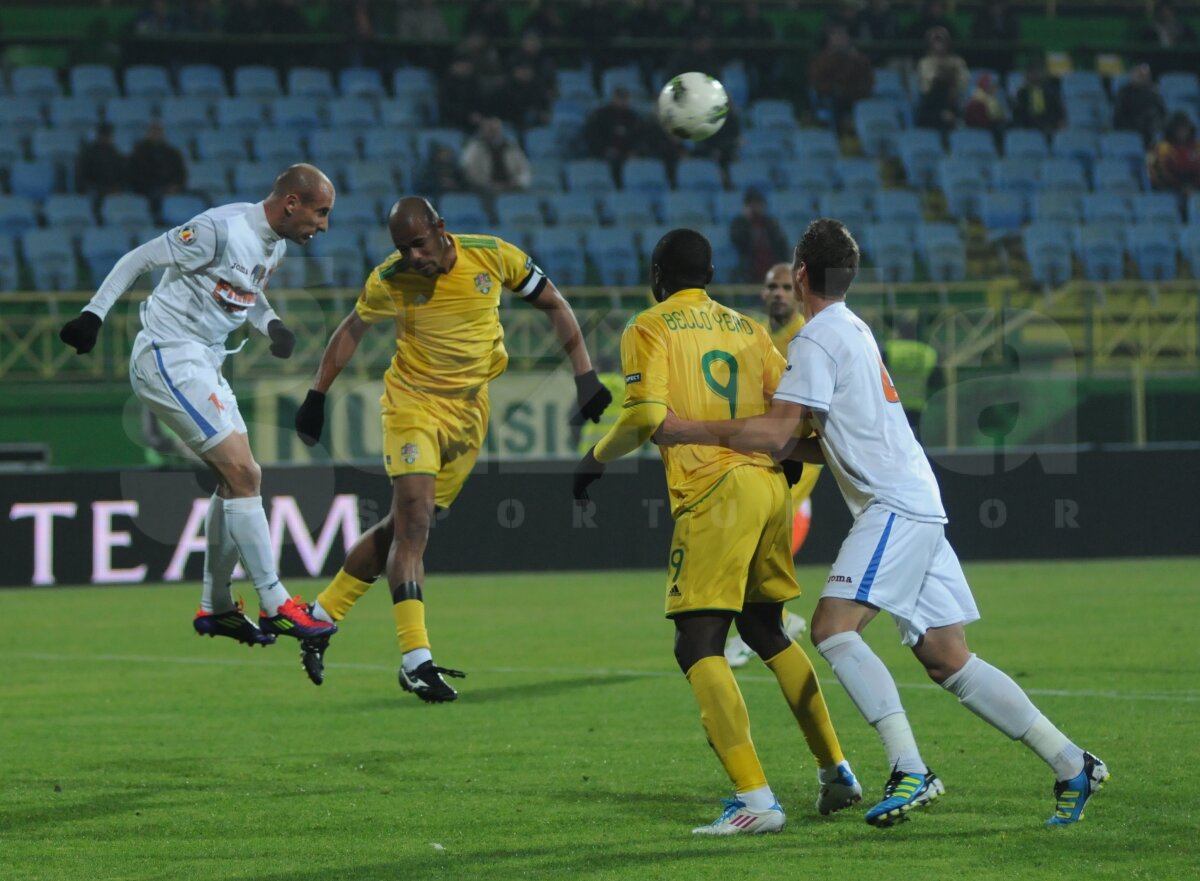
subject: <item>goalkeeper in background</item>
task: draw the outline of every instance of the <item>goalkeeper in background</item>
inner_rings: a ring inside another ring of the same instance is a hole
[[[791,505],[784,473],[776,462],[764,453],[749,455],[703,446],[662,449],[675,526],[667,569],[666,614],[675,624],[675,658],[694,692],[707,738],[734,785],[735,794],[716,821],[692,830],[697,835],[724,835],[778,832],[786,819],[770,788],[752,742],[746,705],[722,649],[732,622],[773,673],[818,765],[818,810],[825,815],[857,803],[863,793],[842,752],[811,662],[782,628],[781,605],[799,594],[790,551]],[[575,499],[588,501],[588,486],[603,474],[605,464],[634,451],[653,435],[670,409],[701,419],[765,413],[786,366],[761,325],[712,300],[704,289],[713,276],[710,241],[694,230],[676,228],[659,241],[652,255],[652,289],[658,304],[638,314],[625,329],[620,345],[627,393],[618,423],[578,464],[574,484]]]
[[[597,421],[613,398],[596,377],[574,312],[558,290],[523,251],[492,235],[451,234],[432,205],[421,197],[405,197],[392,206],[387,224],[397,251],[371,272],[355,307],[334,332],[327,345],[311,390],[296,415],[296,429],[302,441],[312,447],[320,438],[324,423],[326,393],[353,355],[370,325],[390,321],[396,334],[396,351],[384,378],[382,409],[384,464],[393,486],[391,512],[353,545],[341,570],[312,606],[312,616],[322,621],[339,622],[379,576],[386,573],[403,661],[399,673],[400,686],[428,703],[454,701],[458,695],[442,676],[461,677],[462,673],[435,665],[425,621],[423,555],[435,511],[450,507],[474,466],[486,434],[489,411],[488,386],[508,365],[498,307],[505,287],[545,314],[573,366],[579,407],[583,417]],[[312,682],[322,684],[328,638],[302,642],[301,660]]]

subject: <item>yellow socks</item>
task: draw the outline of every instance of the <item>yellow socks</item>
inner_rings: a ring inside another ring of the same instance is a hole
[[[788,648],[764,662],[776,677],[782,692],[800,727],[819,768],[826,768],[837,764],[845,759],[834,729],[812,664],[797,644],[793,642]]]
[[[722,656],[708,656],[698,661],[687,671],[686,676],[693,690],[700,708],[702,723],[710,744],[729,776],[738,794],[766,786],[766,779],[751,739],[748,715],[744,701],[728,663]]]
[[[425,614],[421,585],[413,580],[392,588],[393,611],[399,643],[402,652],[407,653],[417,649],[431,647],[425,623]]]
[[[318,596],[317,601],[335,622],[342,620],[358,600],[365,594],[372,584],[358,579],[351,575],[343,568],[337,574],[331,582]]]

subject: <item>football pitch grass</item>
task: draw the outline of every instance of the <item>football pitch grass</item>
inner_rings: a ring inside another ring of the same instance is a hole
[[[1109,764],[1113,777],[1074,828],[1047,829],[1053,777],[1041,762],[931,686],[882,616],[866,635],[895,673],[924,756],[946,783],[947,795],[893,830],[870,829],[859,806],[827,819],[815,813],[815,768],[773,679],[756,660],[738,674],[760,756],[789,821],[781,835],[717,839],[692,837],[690,828],[715,819],[729,784],[705,742],[693,697],[671,658],[672,627],[661,617],[663,578],[658,572],[429,577],[426,594],[436,661],[468,672],[454,705],[426,706],[396,686],[397,655],[386,587],[377,586],[356,608],[329,650],[326,684],[317,689],[303,675],[291,640],[264,649],[193,636],[190,623],[199,593],[196,585],[0,591],[0,768],[0,879],[340,881],[411,879],[923,879],[1184,879],[1198,876],[1200,653],[1196,648],[1197,559],[967,565],[984,620],[968,629],[973,649],[1014,675],[1048,716]],[[882,747],[809,645],[845,750],[872,800],[888,775]],[[826,570],[803,566],[796,611],[808,617]],[[320,584],[292,581],[292,590],[312,597]]]

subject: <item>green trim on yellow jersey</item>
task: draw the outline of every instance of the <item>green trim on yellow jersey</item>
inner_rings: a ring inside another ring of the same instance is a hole
[[[718,488],[723,481],[728,477],[732,469],[726,472],[696,500],[687,506],[680,509],[679,514],[687,513],[692,510],[701,503]]]
[[[645,399],[636,401],[623,403],[622,408],[628,408],[644,404],[658,404],[664,406],[668,406],[666,402],[664,401],[649,399]]]
[[[403,269],[405,262],[403,257],[398,257],[390,263],[386,263],[380,266],[378,272],[380,280],[390,277]]]
[[[464,249],[482,249],[499,250],[499,245],[495,237],[463,236],[459,236],[457,240]]]

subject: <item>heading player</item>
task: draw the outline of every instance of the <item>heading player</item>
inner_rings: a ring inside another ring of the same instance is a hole
[[[786,819],[767,781],[752,741],[746,707],[722,648],[732,623],[773,672],[817,762],[820,791],[816,807],[824,815],[858,802],[862,792],[842,753],[811,662],[781,626],[782,603],[799,595],[790,549],[790,507],[787,482],[781,469],[769,456],[694,446],[661,449],[675,523],[667,573],[666,614],[675,624],[675,656],[695,695],[706,735],[737,792],[714,823],[694,829],[695,834],[714,835],[778,832]],[[575,498],[588,500],[588,486],[603,474],[605,464],[635,450],[656,431],[670,408],[697,418],[762,414],[786,366],[761,325],[711,299],[705,290],[713,275],[710,241],[692,229],[675,229],[660,239],[652,254],[652,289],[658,304],[638,314],[625,329],[620,343],[627,394],[618,423],[583,459],[576,470]]]
[[[546,314],[574,369],[578,401],[583,417],[596,421],[612,399],[592,368],[576,317],[561,293],[523,251],[492,235],[451,234],[428,200],[406,196],[392,207],[387,224],[397,251],[371,272],[356,306],[335,331],[327,345],[316,378],[296,418],[296,430],[305,444],[314,445],[323,431],[326,394],[371,325],[390,320],[396,333],[396,351],[384,378],[382,410],[384,464],[393,485],[391,512],[352,547],[340,572],[312,605],[314,617],[340,622],[376,578],[386,572],[403,660],[399,675],[400,686],[428,702],[454,701],[458,694],[442,677],[464,675],[434,664],[425,620],[423,555],[435,510],[450,507],[474,466],[486,434],[489,411],[488,386],[508,365],[498,307],[503,286]],[[306,641],[301,659],[312,682],[322,683],[327,638]]]
[[[271,308],[264,293],[269,279],[284,257],[288,241],[304,246],[327,227],[336,196],[330,180],[315,166],[299,163],[279,174],[267,199],[257,203],[235,203],[213,208],[131,251],[119,260],[80,315],[63,325],[59,337],[81,355],[91,351],[111,306],[146,272],[163,267],[162,279],[140,309],[142,327],[131,350],[130,377],[135,395],[217,474],[218,484],[207,513],[203,595],[193,624],[197,634],[230,637],[249,645],[270,644],[278,634],[302,638],[327,636],[337,627],[311,618],[304,607],[292,599],[279,580],[260,490],[261,469],[252,456],[246,427],[231,387],[220,371],[226,356],[241,349],[225,350],[226,337],[246,322],[271,339],[270,352],[278,358],[290,358],[296,338]],[[246,617],[232,596],[230,579],[240,557],[259,595],[261,629]]]
[[[768,412],[748,418],[710,419],[682,413],[667,419],[657,439],[685,451],[702,444],[724,451],[790,453],[806,462],[828,461],[854,519],[815,610],[811,637],[866,720],[877,729],[892,769],[881,800],[866,812],[867,824],[889,827],[944,792],[943,784],[922,759],[891,674],[859,634],[881,609],[893,615],[903,639],[934,681],[956,696],[964,706],[1013,739],[1021,740],[1054,770],[1056,806],[1049,825],[1068,825],[1082,818],[1085,803],[1109,776],[1103,761],[1077,747],[1043,715],[1010,677],[968,650],[964,626],[980,617],[957,557],[945,537],[946,518],[936,478],[907,421],[870,329],[844,302],[859,265],[859,247],[844,225],[829,218],[812,221],[794,250],[794,279],[808,322],[789,347],[788,368]],[[809,417],[820,423],[820,437],[793,442],[797,428]]]

